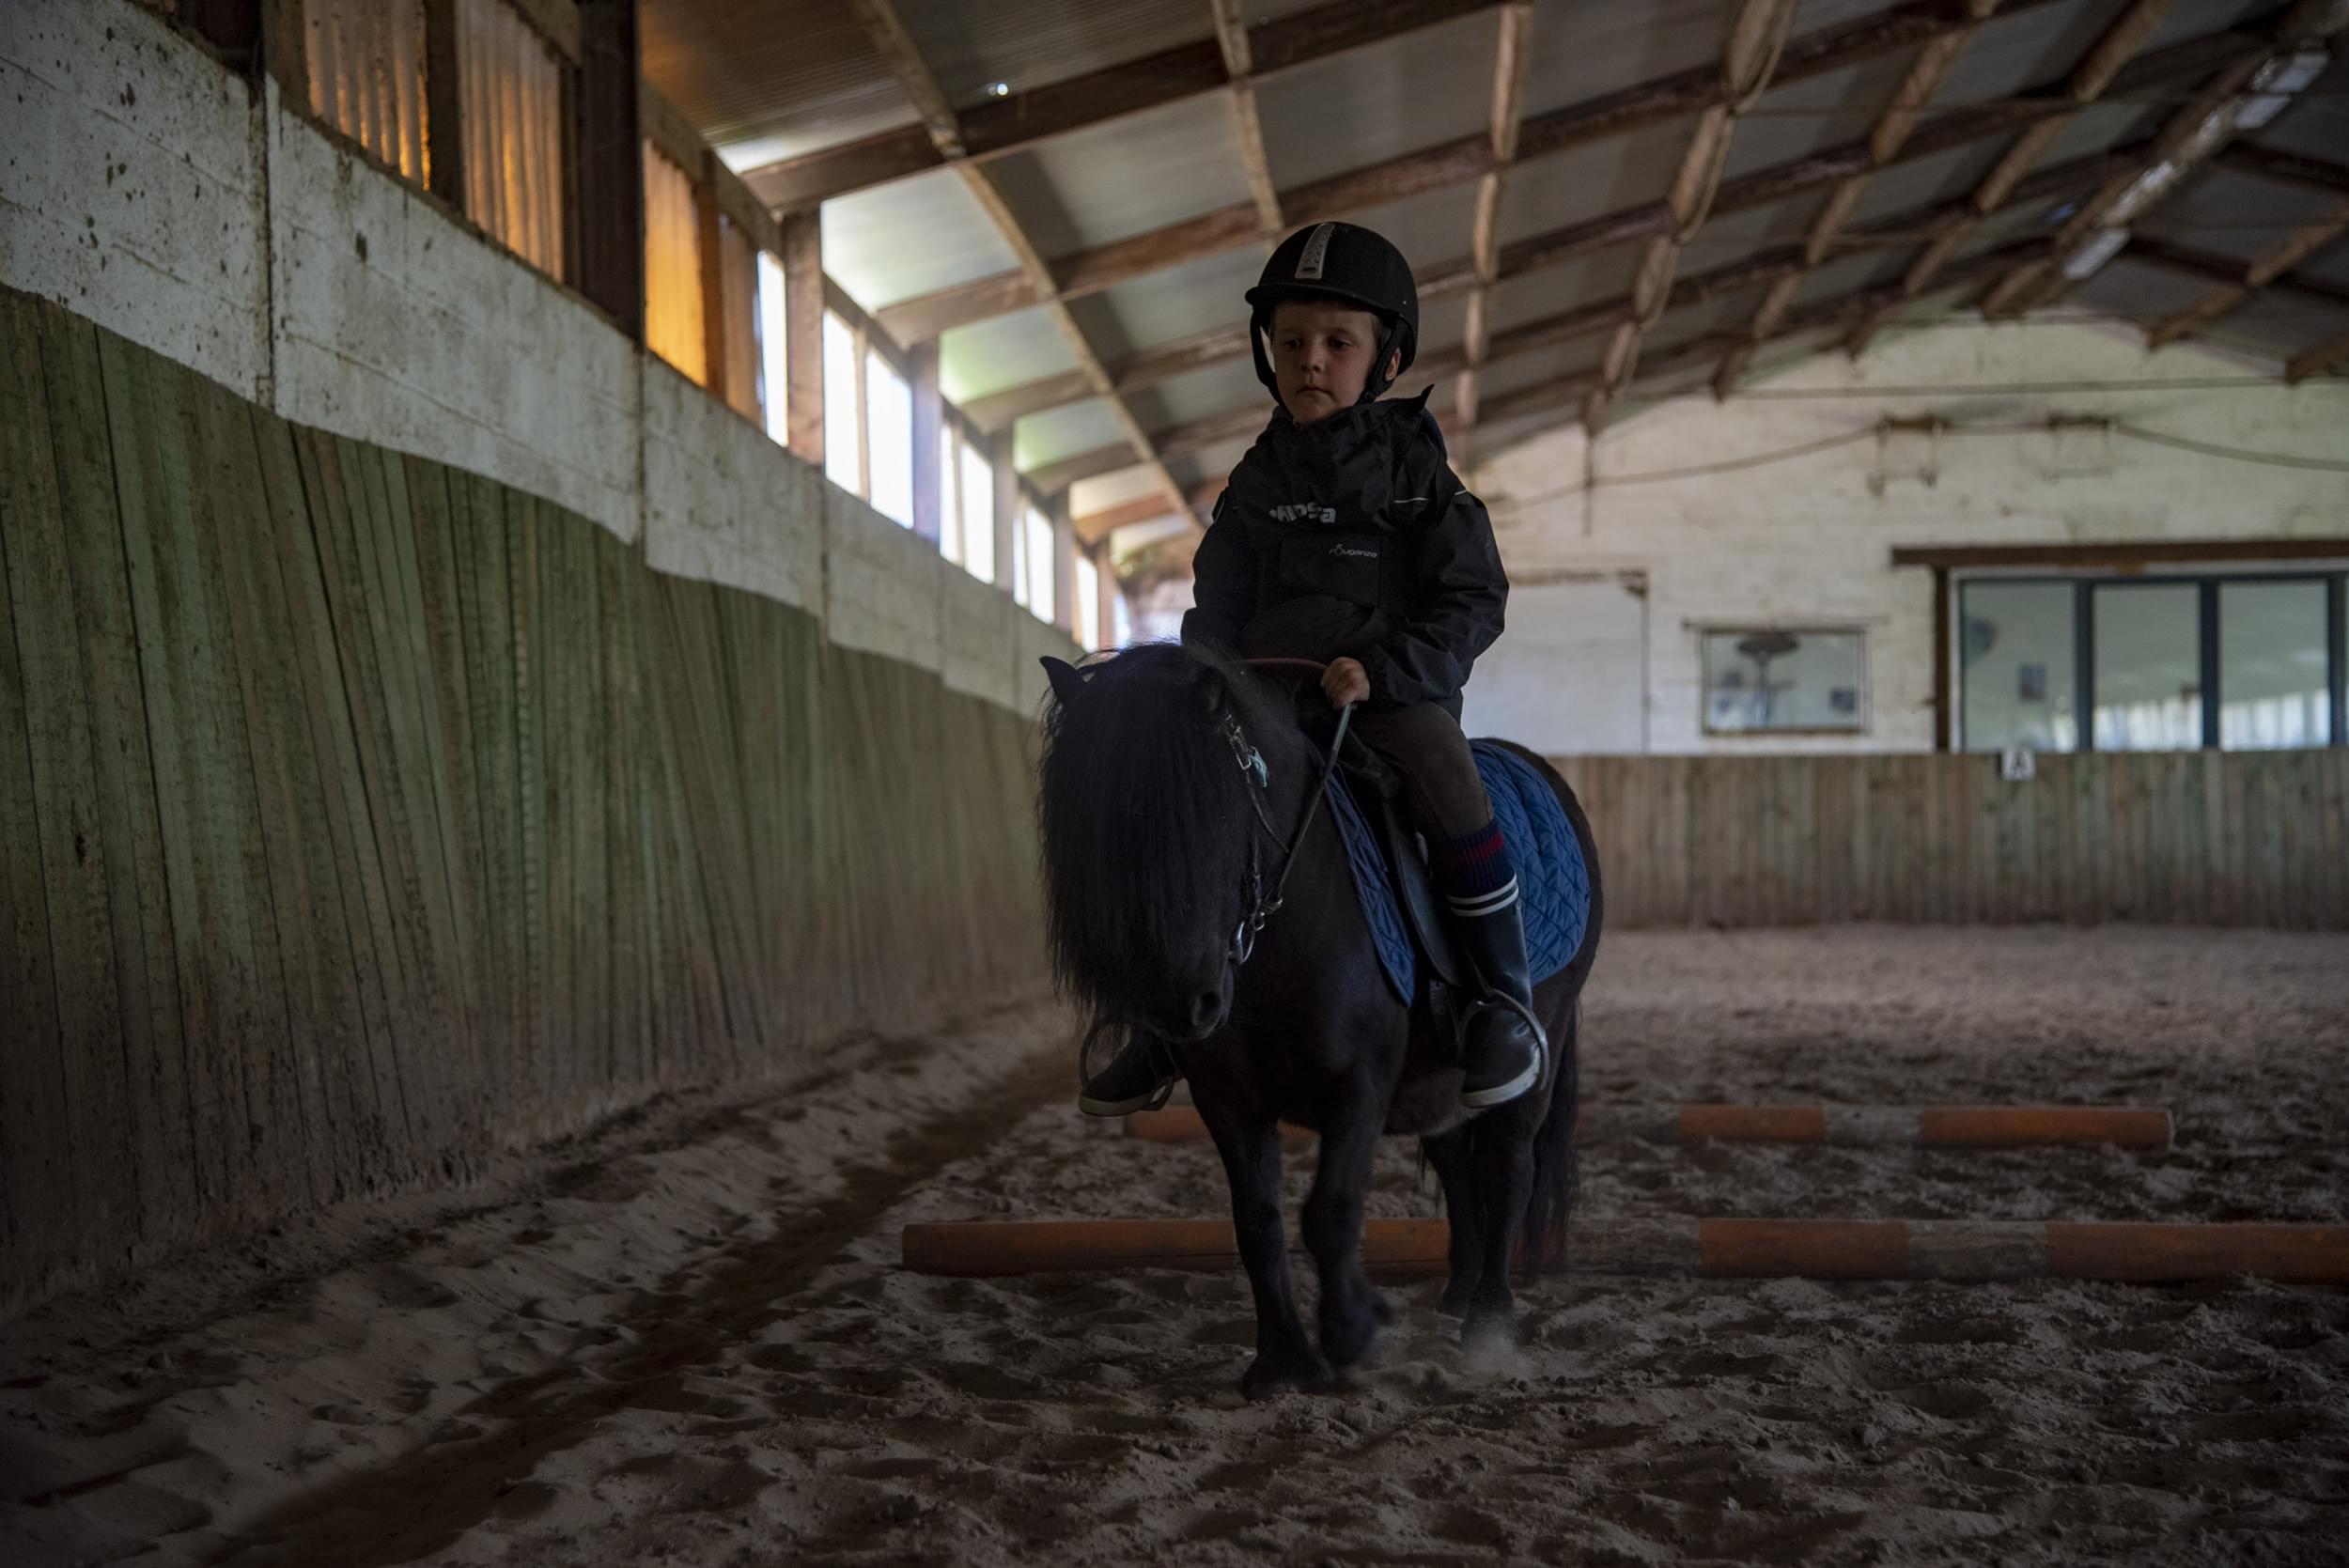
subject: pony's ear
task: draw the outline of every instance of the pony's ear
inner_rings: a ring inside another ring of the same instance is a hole
[[[1055,694],[1064,709],[1072,707],[1086,696],[1086,680],[1072,665],[1062,660],[1048,656],[1040,659],[1040,662],[1047,674]]]

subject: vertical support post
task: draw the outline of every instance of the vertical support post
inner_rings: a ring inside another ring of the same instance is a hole
[[[1077,549],[1069,490],[1065,489],[1053,499],[1050,515],[1052,526],[1052,592],[1051,619],[1054,626],[1073,635],[1076,628],[1076,575],[1074,568]]]
[[[1021,525],[1022,491],[1014,463],[1014,441],[1008,427],[995,437],[989,452],[994,478],[995,583],[1009,592],[1014,588],[1018,551],[1016,543]]]
[[[263,0],[260,12],[261,36],[260,42],[266,70],[277,79],[281,93],[296,103],[306,106],[310,101],[307,63],[306,24],[302,0]]]
[[[2199,583],[2198,607],[2199,681],[2201,691],[2201,747],[2214,750],[2220,746],[2220,687],[2221,679],[2218,634],[2218,582],[2214,579],[2207,579]]]
[[[580,285],[582,293],[607,315],[632,342],[644,342],[644,191],[639,114],[639,25],[636,0],[579,0],[582,45],[578,131],[581,225]]]
[[[729,402],[726,290],[724,281],[723,227],[717,196],[716,170],[721,166],[715,151],[705,149],[700,167],[691,170],[697,228],[703,303],[705,388],[721,402]]]
[[[1933,680],[1934,750],[1938,754],[1952,751],[1952,658],[1951,654],[1952,586],[1947,567],[1937,567],[1932,569],[1933,613]]]
[[[456,0],[425,0],[426,147],[429,192],[477,223],[481,217],[469,211],[466,204],[464,131],[459,56],[459,27]]]
[[[220,53],[224,59],[241,68],[249,63],[263,41],[263,0],[182,0],[177,10],[181,21]]]
[[[930,338],[911,349],[913,374],[911,379],[912,505],[914,532],[936,546],[941,540],[944,500],[950,481],[941,472],[941,442],[944,425],[938,341]]]
[[[1099,649],[1112,649],[1117,645],[1115,610],[1120,595],[1109,544],[1105,538],[1093,553],[1097,567],[1097,639]]]
[[[2078,737],[2077,751],[2087,753],[2096,749],[2093,723],[2094,663],[2093,614],[2094,603],[2092,583],[2084,579],[2075,584],[2075,702]]]
[[[856,456],[857,493],[869,502],[873,494],[871,458],[870,405],[867,387],[867,372],[869,361],[869,338],[867,329],[860,324],[853,331],[853,370],[849,391],[856,414],[857,448]]]
[[[781,220],[781,260],[785,273],[786,363],[785,399],[787,445],[792,453],[819,469],[826,463],[825,436],[823,323],[824,304],[820,215],[817,210],[786,213]]]
[[[2329,580],[2327,620],[2330,706],[2330,743],[2335,746],[2349,746],[2349,573],[2335,573]]]

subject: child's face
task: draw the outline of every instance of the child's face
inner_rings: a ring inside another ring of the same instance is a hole
[[[1288,299],[1276,304],[1270,335],[1273,366],[1282,403],[1299,424],[1309,424],[1355,405],[1368,381],[1378,337],[1378,321],[1373,312],[1330,301]],[[1400,349],[1390,354],[1390,376],[1399,370]]]

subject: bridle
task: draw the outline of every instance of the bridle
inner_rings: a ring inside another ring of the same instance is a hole
[[[1248,797],[1262,835],[1250,834],[1249,862],[1243,897],[1246,910],[1235,930],[1227,955],[1227,967],[1235,970],[1250,960],[1262,927],[1283,907],[1285,884],[1297,860],[1297,854],[1327,795],[1350,722],[1353,705],[1342,708],[1317,787],[1310,795],[1295,832],[1285,842],[1272,821],[1267,804],[1269,788],[1269,768],[1260,750],[1251,742],[1237,714],[1227,703],[1221,714],[1221,729],[1240,770],[1253,781]],[[1268,839],[1282,850],[1281,867],[1268,891],[1264,884],[1262,845]],[[1327,666],[1309,660],[1268,658],[1242,661],[1252,667],[1292,667],[1323,673]]]

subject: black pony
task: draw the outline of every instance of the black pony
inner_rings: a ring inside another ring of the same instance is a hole
[[[1322,759],[1296,715],[1290,683],[1168,644],[1147,644],[1079,671],[1048,659],[1054,691],[1041,768],[1040,808],[1050,943],[1059,982],[1105,1032],[1148,1032],[1178,1059],[1228,1172],[1237,1240],[1255,1296],[1258,1349],[1240,1384],[1250,1396],[1312,1384],[1365,1360],[1392,1307],[1369,1282],[1360,1259],[1362,1201],[1378,1136],[1416,1133],[1442,1185],[1452,1233],[1444,1310],[1465,1316],[1464,1339],[1512,1332],[1512,1265],[1539,1265],[1559,1240],[1574,1196],[1577,1001],[1596,952],[1602,914],[1597,862],[1587,821],[1568,786],[1544,765],[1579,839],[1592,883],[1592,908],[1579,952],[1533,998],[1551,1045],[1551,1070],[1532,1093],[1470,1118],[1457,1104],[1461,1074],[1452,1047],[1415,1020],[1386,986],[1330,811],[1319,809],[1295,848],[1280,908],[1252,934],[1248,918],[1283,877],[1284,855],[1319,784]],[[1305,1332],[1292,1294],[1279,1201],[1282,1120],[1318,1130],[1318,1168],[1300,1219],[1319,1275],[1318,1349]]]

